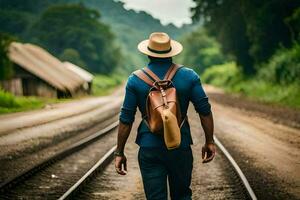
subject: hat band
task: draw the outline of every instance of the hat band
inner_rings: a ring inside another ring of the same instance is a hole
[[[169,47],[171,48],[167,50],[163,50],[161,51],[152,49],[148,46],[147,45],[147,49],[152,52],[154,53],[161,54],[169,53],[172,49],[172,47]]]

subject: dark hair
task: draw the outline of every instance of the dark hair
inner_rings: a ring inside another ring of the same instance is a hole
[[[151,60],[156,59],[170,59],[172,57],[161,58],[150,56],[148,54],[148,58]]]

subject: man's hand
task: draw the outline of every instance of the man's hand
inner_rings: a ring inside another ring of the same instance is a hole
[[[207,163],[211,161],[212,161],[215,156],[216,153],[215,144],[211,143],[207,144],[205,144],[202,148],[202,163]]]
[[[117,173],[121,175],[126,175],[127,173],[127,159],[125,155],[121,156],[116,156],[115,159],[115,168]]]

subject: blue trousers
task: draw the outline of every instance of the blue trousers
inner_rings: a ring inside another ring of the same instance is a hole
[[[138,154],[138,160],[143,181],[144,189],[147,200],[167,200],[168,195],[167,188],[167,180],[168,178],[170,194],[172,200],[191,200],[192,192],[190,188],[191,181],[191,177],[193,165],[193,157],[191,148],[180,148],[172,150],[163,149],[155,148],[148,148],[140,147]]]

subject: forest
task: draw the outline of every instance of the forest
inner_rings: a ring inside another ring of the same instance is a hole
[[[25,4],[15,2],[17,6],[12,5],[11,0],[6,3],[2,1],[1,10],[1,20],[0,24],[2,31],[6,34],[10,34],[18,40],[26,42],[31,42],[39,45],[45,48],[52,53],[63,60],[69,60],[81,66],[89,69],[94,72],[101,73],[109,73],[114,67],[108,67],[110,62],[114,66],[118,65],[118,59],[112,56],[112,52],[117,54],[120,53],[114,42],[114,36],[108,26],[99,21],[101,15],[97,11],[87,8],[83,4],[56,5],[51,1],[40,3],[42,1],[29,1]],[[102,59],[104,57],[107,59]]]
[[[68,60],[84,68],[93,73],[113,78],[113,86],[121,82],[118,73],[123,76],[144,65],[148,61],[136,49],[137,42],[147,37],[151,32],[159,30],[166,32],[172,37],[182,42],[184,46],[184,52],[174,60],[196,70],[200,75],[202,82],[211,84],[224,88],[227,92],[240,94],[263,102],[279,104],[292,107],[300,108],[300,18],[300,2],[296,0],[273,0],[267,1],[253,0],[194,0],[196,6],[192,8],[193,24],[179,28],[171,24],[164,26],[150,15],[142,11],[138,12],[124,9],[124,2],[108,0],[88,0],[84,1],[76,0],[27,0],[25,4],[23,0],[0,0],[0,79],[6,79],[12,76],[11,64],[6,56],[8,44],[13,41],[33,43],[41,46],[63,61]],[[101,88],[101,82],[106,82],[109,86],[111,81],[96,81]]]
[[[128,72],[144,64],[146,60],[136,50],[137,41],[141,40],[150,33],[157,30],[168,32],[171,36],[176,38],[183,34],[183,29],[178,28],[173,25],[162,26],[159,20],[155,19],[147,13],[143,12],[138,13],[132,10],[125,10],[122,2],[117,2],[109,0],[87,0],[83,2],[78,0],[59,0],[49,1],[29,0],[24,3],[20,0],[0,0],[1,9],[0,10],[0,32],[12,36],[19,41],[35,43],[45,48],[53,54],[63,60],[69,60],[91,71],[91,72],[109,74],[116,71]]]
[[[300,108],[300,29],[300,1],[294,0],[270,0],[266,1],[256,0],[195,0],[196,6],[192,9],[193,13],[193,20],[202,22],[203,26],[198,30],[184,36],[183,42],[186,49],[183,56],[180,59],[181,62],[191,66],[195,66],[196,70],[201,74],[202,81],[225,88],[229,92],[238,93],[263,102],[274,103]]]

